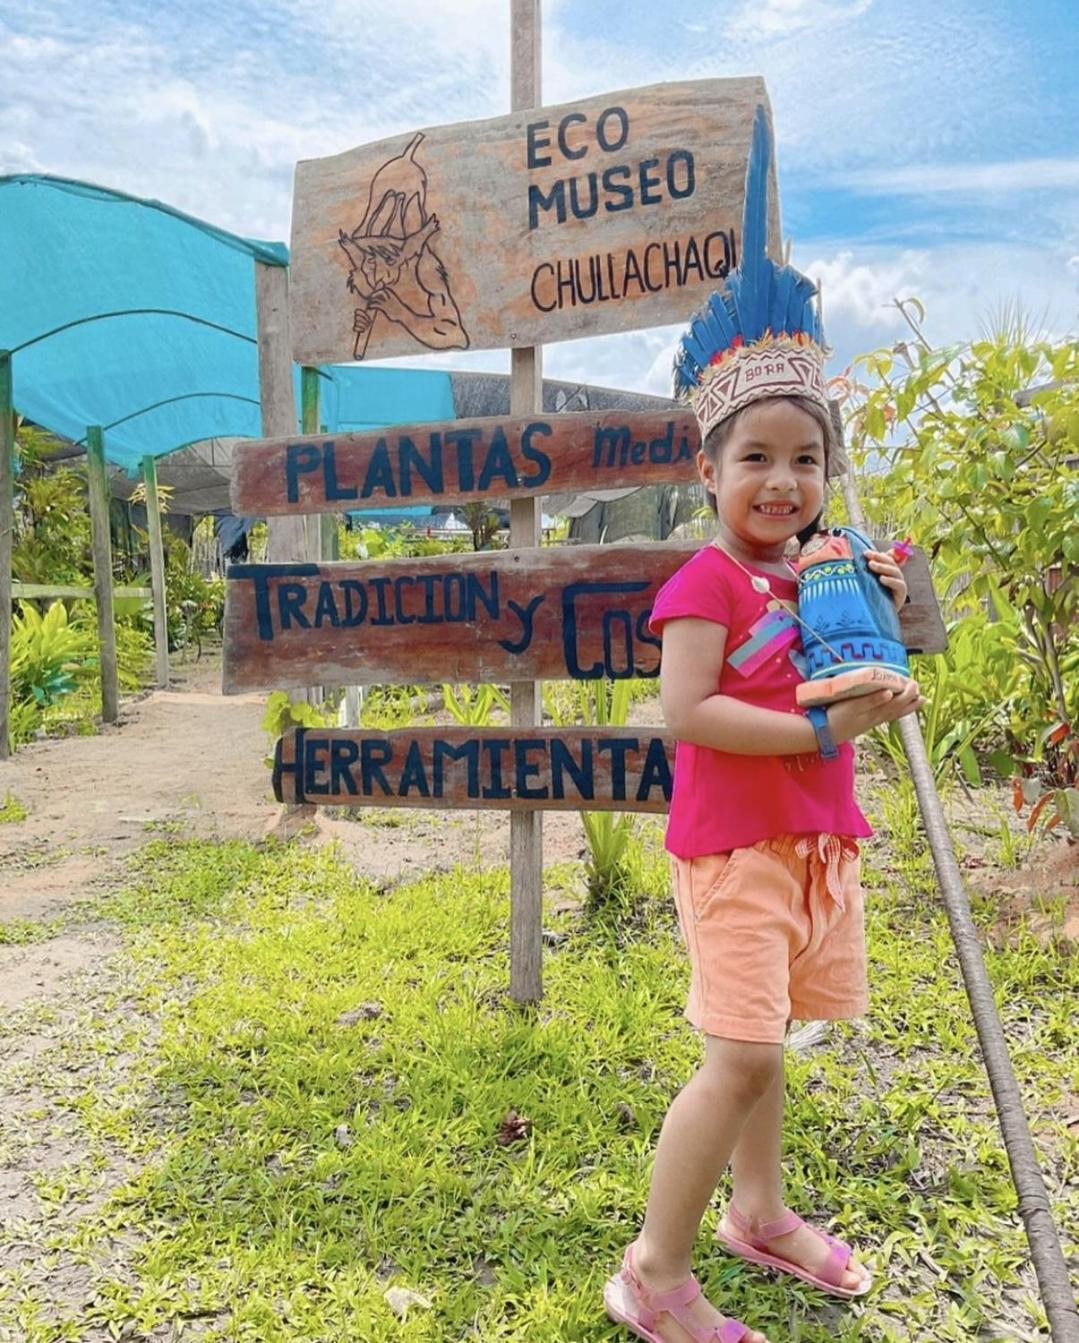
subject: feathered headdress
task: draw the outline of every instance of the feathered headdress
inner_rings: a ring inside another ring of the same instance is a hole
[[[766,255],[768,182],[773,142],[763,106],[757,105],[747,169],[740,264],[694,316],[676,354],[674,368],[675,396],[690,401],[699,424],[702,440],[718,422],[756,400],[775,395],[802,395],[830,409],[823,373],[825,351],[815,284],[788,265],[777,266]]]

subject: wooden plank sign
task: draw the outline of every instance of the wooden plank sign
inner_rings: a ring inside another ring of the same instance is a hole
[[[224,693],[319,684],[357,684],[392,681],[423,683],[650,677],[658,675],[660,642],[646,627],[657,589],[699,548],[698,543],[664,543],[638,547],[607,546],[519,549],[387,562],[230,566],[226,591]]]
[[[518,347],[680,321],[721,282],[738,260],[747,158],[756,106],[770,110],[763,78],[749,77],[652,85],[477,122],[431,128],[296,165],[291,243],[291,320],[295,362],[312,365],[445,350]],[[779,255],[778,194],[772,190],[770,251]]]
[[[278,801],[327,805],[361,805],[528,810],[602,810],[665,811],[671,797],[674,742],[651,728],[435,728],[379,732],[343,729],[296,729],[277,742],[273,774],[274,791]]]
[[[528,498],[546,494],[695,480],[700,436],[694,415],[687,413],[573,413],[510,418],[489,417],[434,424],[403,425],[371,432],[252,441],[236,445],[233,457],[232,506],[237,515],[260,516],[297,512],[313,513],[401,504],[481,501],[491,497]]]

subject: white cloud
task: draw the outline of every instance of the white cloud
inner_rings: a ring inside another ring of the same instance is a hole
[[[819,285],[826,331],[838,320],[856,329],[875,330],[895,322],[886,314],[893,300],[919,288],[926,280],[926,255],[908,251],[893,260],[859,260],[850,249],[830,256],[816,257],[806,265],[797,265]],[[902,322],[897,313],[894,320]]]
[[[734,25],[752,25],[764,36],[796,32],[808,28],[819,28],[834,32],[837,25],[860,16],[870,8],[872,0],[750,0],[735,17]]]
[[[865,170],[840,176],[838,180],[844,185],[867,194],[959,194],[1011,192],[1040,189],[1060,189],[1079,188],[1079,158],[1032,158],[1005,162],[933,164],[898,166],[893,168]]]

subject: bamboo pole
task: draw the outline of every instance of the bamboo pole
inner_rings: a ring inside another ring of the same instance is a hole
[[[287,437],[295,434],[297,427],[288,307],[288,273],[286,268],[255,261],[255,278],[260,396],[263,437]],[[268,537],[267,562],[306,561],[309,557],[307,519],[303,516],[275,516],[267,519]]]
[[[305,435],[315,435],[321,432],[322,427],[320,422],[319,371],[316,367],[301,366],[301,432]],[[337,534],[338,515],[328,512],[318,514],[319,536],[319,559],[334,560],[339,557]]]
[[[517,1003],[537,1002],[542,996],[542,814],[538,811],[515,811],[511,813],[510,854],[511,880],[511,956],[510,995]],[[541,105],[541,0],[511,0],[511,111],[526,110]],[[542,409],[542,346],[513,349],[511,358],[510,413],[515,416],[533,415]],[[536,499],[511,501],[510,547],[531,547],[539,544],[539,519]],[[514,727],[531,726],[541,721],[540,685],[534,681],[511,683],[511,722]]]
[[[14,419],[11,354],[4,349],[0,354],[0,760],[8,760],[10,752],[10,661],[12,606],[12,554],[14,521],[13,502],[14,442]]]
[[[151,569],[151,583],[155,648],[156,681],[159,688],[167,689],[169,681],[168,637],[166,603],[166,583],[161,519],[159,508],[155,458],[148,454],[143,457],[142,469],[144,482]]]
[[[974,922],[917,717],[913,713],[898,722],[960,966],[998,1116],[1039,1287],[1049,1321],[1053,1343],[1079,1343],[1079,1314],[1043,1179]],[[843,490],[852,523],[864,531],[867,524],[850,472],[843,476]]]
[[[90,426],[87,431],[87,460],[95,598],[98,632],[103,723],[115,723],[118,719],[118,675],[113,600],[113,585],[108,484],[104,448],[103,432],[100,426]]]

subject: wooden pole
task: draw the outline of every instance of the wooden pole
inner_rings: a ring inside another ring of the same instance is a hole
[[[98,630],[103,723],[115,723],[118,719],[118,675],[113,604],[113,584],[108,487],[104,450],[103,431],[99,425],[87,429],[87,459],[95,599]]]
[[[978,935],[917,717],[912,714],[897,721],[901,738],[910,765],[912,778],[990,1083],[1033,1262],[1054,1343],[1079,1343],[1079,1314],[1069,1281],[1069,1275],[1034,1146]],[[867,524],[852,476],[847,471],[842,480],[851,523],[864,531]]]
[[[169,682],[168,637],[166,603],[166,586],[162,528],[158,496],[155,458],[147,453],[142,463],[150,554],[155,648],[156,680],[158,688],[167,689]]]
[[[10,661],[12,602],[12,557],[14,521],[13,502],[14,432],[11,353],[3,349],[0,353],[0,760],[8,759],[10,752]]]
[[[542,815],[538,810],[511,813],[510,857],[511,877],[511,956],[510,995],[517,1003],[536,1002],[542,997]],[[511,0],[511,111],[526,110],[541,105],[541,0]],[[542,346],[512,350],[510,397],[510,415],[532,415],[542,410]],[[539,519],[536,499],[511,501],[510,547],[531,547],[539,544]],[[533,725],[541,721],[540,685],[535,682],[511,683],[511,722],[514,727]]]
[[[301,366],[301,432],[305,435],[318,435],[320,430],[319,369],[309,366]],[[318,557],[324,560],[334,560],[340,556],[337,541],[337,513],[320,513],[316,522],[311,523],[312,528],[317,524],[319,531],[319,544]]]
[[[293,436],[297,429],[288,305],[288,273],[286,268],[255,261],[255,280],[262,437]],[[307,519],[303,516],[268,517],[267,562],[303,561],[313,556],[308,546]]]

